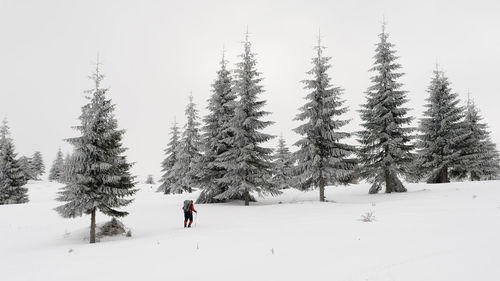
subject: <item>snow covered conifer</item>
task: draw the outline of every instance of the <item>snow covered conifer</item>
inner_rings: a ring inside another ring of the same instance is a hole
[[[4,120],[2,125],[0,128],[0,205],[7,204],[16,204],[28,202],[27,188],[22,187],[26,184],[26,179],[24,173],[20,167],[18,162],[16,159],[16,155],[13,142],[9,135],[9,128],[6,120]]]
[[[64,165],[64,161],[63,154],[60,148],[59,147],[57,154],[56,153],[56,158],[53,162],[52,166],[49,173],[49,180],[52,181],[60,181],[61,174],[63,173]]]
[[[149,174],[146,179],[145,183],[148,184],[155,184],[154,177],[153,179],[153,175]]]
[[[24,156],[20,157],[19,156],[18,162],[19,166],[21,169],[26,180],[34,180],[35,178],[35,173],[33,169],[32,163],[32,159],[28,157]]]
[[[477,169],[472,169],[470,172],[470,180],[494,180],[499,179],[500,171],[500,155],[497,149],[496,144],[492,141],[490,137],[489,137],[484,141],[484,145],[486,149],[484,155],[483,153],[484,160],[483,164]]]
[[[278,146],[274,154],[273,159],[274,159],[273,164],[272,180],[274,185],[279,189],[285,189],[291,187],[291,177],[292,173],[293,163],[292,155],[289,150],[282,135],[280,135],[278,142]]]
[[[217,72],[217,78],[212,85],[212,94],[208,102],[208,114],[204,119],[203,135],[204,153],[201,160],[201,164],[200,185],[203,189],[198,198],[196,203],[216,203],[222,201],[215,198],[218,195],[226,191],[228,187],[226,183],[220,181],[227,171],[224,167],[222,154],[227,151],[231,147],[231,143],[230,139],[233,135],[230,129],[231,125],[231,121],[234,117],[234,113],[236,104],[236,95],[232,88],[232,81],[230,73],[226,68],[227,62],[224,57],[224,53],[220,63],[221,67]],[[241,198],[230,198],[233,199],[243,199]]]
[[[66,140],[74,146],[73,159],[74,179],[61,190],[57,200],[67,202],[55,209],[62,217],[70,218],[91,214],[90,235],[90,243],[95,243],[96,214],[97,210],[112,217],[122,217],[129,214],[118,209],[131,203],[132,199],[127,198],[135,193],[133,178],[129,172],[131,165],[123,154],[126,149],[122,147],[122,137],[125,131],[117,129],[117,121],[114,115],[114,106],[106,96],[108,89],[100,87],[103,75],[99,73],[99,62],[94,73],[90,78],[95,82],[95,88],[87,92],[89,101],[82,109],[82,113],[80,117],[81,124],[75,128],[80,132],[81,136]]]
[[[171,180],[170,192],[177,194],[185,192],[192,193],[192,188],[197,185],[200,168],[199,164],[201,157],[201,139],[199,131],[200,124],[198,121],[198,112],[193,101],[193,96],[190,95],[188,104],[185,111],[187,122],[184,129],[180,143],[177,147],[177,160],[171,170],[171,175],[175,180]]]
[[[166,194],[171,194],[171,189],[172,183],[177,181],[176,175],[173,170],[173,168],[178,159],[177,153],[179,144],[179,129],[177,124],[175,120],[171,128],[171,137],[165,152],[166,157],[161,164],[162,168],[163,175],[159,181],[163,183],[159,187],[157,191]]]
[[[45,164],[44,164],[42,155],[40,151],[36,151],[33,155],[32,160],[32,168],[34,173],[35,179],[36,180],[40,179],[39,178],[39,176],[43,175],[45,172]]]
[[[263,100],[258,100],[258,96],[265,92],[260,84],[262,79],[256,68],[255,54],[251,52],[251,44],[248,39],[248,31],[244,44],[244,51],[241,57],[242,61],[237,64],[234,81],[234,90],[240,98],[235,109],[235,115],[231,121],[231,132],[232,136],[228,139],[231,143],[231,147],[225,152],[220,155],[218,166],[228,171],[218,181],[226,185],[228,189],[214,198],[224,200],[239,197],[245,198],[245,205],[249,205],[251,197],[250,192],[256,192],[262,195],[268,194],[276,195],[281,192],[270,182],[272,163],[272,149],[262,147],[261,144],[273,138],[273,136],[260,132],[273,122],[262,121],[261,117],[270,114],[260,109],[267,103]]]
[[[418,154],[417,166],[421,175],[427,177],[427,183],[446,183],[450,181],[450,176],[456,177],[458,175],[452,170],[462,170],[461,163],[463,159],[462,154],[462,150],[464,146],[464,141],[471,132],[467,132],[463,119],[465,114],[463,107],[459,106],[460,101],[457,94],[451,92],[450,84],[443,72],[436,69],[430,85],[428,89],[430,96],[426,99],[428,103],[425,105],[428,109],[424,112],[424,116],[420,121],[420,131],[419,140],[417,144],[419,149]]]
[[[294,144],[299,147],[294,156],[298,163],[294,168],[296,176],[293,180],[299,189],[306,190],[313,188],[319,188],[319,198],[321,202],[325,201],[324,191],[327,184],[346,184],[350,181],[355,165],[355,160],[348,158],[356,152],[354,147],[342,142],[351,135],[339,130],[350,121],[339,119],[349,109],[343,106],[344,101],[340,97],[343,91],[340,87],[331,86],[331,79],[327,73],[331,66],[329,62],[331,58],[323,55],[324,46],[321,45],[321,39],[319,36],[316,48],[316,55],[312,60],[313,68],[306,74],[312,75],[311,79],[304,80],[304,88],[311,91],[306,97],[307,103],[300,108],[300,112],[294,120],[305,122],[293,130],[303,137]]]
[[[398,176],[408,176],[410,172],[409,168],[414,158],[412,151],[414,147],[411,143],[413,128],[408,127],[413,118],[408,115],[408,109],[403,107],[407,100],[407,91],[401,90],[402,84],[397,81],[404,74],[396,72],[402,66],[395,62],[398,58],[395,54],[394,45],[388,41],[388,35],[385,30],[385,23],[383,23],[382,31],[379,36],[380,41],[376,46],[375,62],[373,67],[370,71],[376,72],[375,76],[371,77],[372,86],[369,87],[366,93],[366,102],[360,110],[363,130],[358,133],[358,140],[361,145],[359,152],[360,167],[359,176],[372,183],[369,193],[377,193],[385,182],[385,192],[407,192]]]
[[[73,160],[71,155],[70,154],[66,154],[66,158],[65,156],[62,172],[59,181],[62,183],[70,183],[74,177],[73,170],[74,170],[73,165]]]
[[[464,123],[465,125],[465,131],[469,133],[462,143],[460,166],[451,171],[452,176],[455,176],[459,178],[468,178],[473,181],[496,178],[500,172],[500,157],[495,144],[491,142],[489,132],[485,123],[481,122],[482,118],[478,109],[473,101],[468,98]]]

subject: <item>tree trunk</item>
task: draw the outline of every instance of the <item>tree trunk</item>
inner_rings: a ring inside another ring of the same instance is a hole
[[[374,182],[369,190],[369,194],[377,194],[381,188],[382,187],[378,184],[380,183],[375,182],[375,184]]]
[[[391,181],[390,181],[392,188],[392,192],[407,192],[407,189],[406,189],[401,181],[395,174],[391,174]]]
[[[245,192],[244,196],[245,198],[245,206],[249,206],[250,196],[248,189],[246,189]]]
[[[386,191],[384,192],[388,193],[391,193],[392,191],[391,179],[389,170],[385,170],[385,175]]]
[[[324,180],[320,179],[319,184],[319,196],[320,202],[324,202],[325,200],[325,184]]]
[[[95,243],[95,239],[96,233],[95,234],[96,226],[96,210],[95,206],[92,210],[91,214],[91,218],[90,235],[90,243]]]
[[[473,181],[480,181],[480,177],[476,174],[478,173],[472,172],[471,172],[470,176],[470,180]]]
[[[441,171],[441,176],[440,183],[449,183],[448,173],[448,169],[447,166],[444,166]]]

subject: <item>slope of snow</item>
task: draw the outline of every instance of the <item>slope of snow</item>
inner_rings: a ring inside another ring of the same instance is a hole
[[[267,280],[358,280],[403,280],[407,281],[440,280],[468,281],[473,280],[500,280],[500,181],[455,183],[439,185],[408,184],[409,193],[367,195],[368,186],[363,184],[346,187],[327,187],[327,198],[330,202],[323,203],[317,202],[318,193],[289,190],[279,197],[261,199],[248,208],[239,202],[195,206],[199,212],[195,226],[190,229],[183,229],[182,200],[195,199],[197,194],[165,196],[154,192],[155,187],[141,185],[135,201],[128,208],[131,214],[122,220],[132,231],[132,237],[118,237],[105,239],[96,244],[88,245],[88,226],[91,218],[63,219],[52,209],[60,203],[54,200],[56,191],[62,185],[44,182],[29,183],[30,202],[26,204],[0,206],[0,280],[73,280]],[[359,218],[368,211],[373,211],[377,221],[364,223]],[[99,214],[96,221],[104,222],[110,219]]]

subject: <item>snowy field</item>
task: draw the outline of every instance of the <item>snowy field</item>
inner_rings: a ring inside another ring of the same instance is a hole
[[[404,281],[443,280],[463,281],[480,280],[500,280],[500,181],[455,183],[438,185],[409,184],[409,193],[367,195],[368,185],[326,188],[328,203],[317,202],[318,191],[305,193],[294,190],[287,191],[280,197],[261,199],[248,208],[237,202],[231,204],[195,205],[199,213],[195,226],[190,229],[183,229],[182,200],[196,198],[196,194],[165,196],[154,192],[155,187],[141,185],[135,201],[127,209],[132,213],[122,221],[132,229],[132,237],[115,237],[92,245],[88,244],[88,226],[91,218],[64,219],[51,209],[60,204],[53,200],[59,184],[39,182],[29,184],[30,203],[26,204],[0,206],[0,281],[25,280],[73,280],[311,280],[400,280]],[[372,210],[377,221],[363,223],[360,216]],[[110,219],[99,213],[96,221],[103,222]]]

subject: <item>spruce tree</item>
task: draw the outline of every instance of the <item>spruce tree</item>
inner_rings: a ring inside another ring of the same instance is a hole
[[[231,129],[231,121],[234,117],[235,106],[237,97],[232,88],[232,79],[230,73],[227,69],[227,62],[224,57],[224,52],[220,63],[221,67],[217,72],[217,78],[212,85],[212,94],[208,102],[207,108],[209,112],[204,119],[205,126],[203,128],[203,141],[204,153],[201,160],[200,186],[203,190],[197,200],[197,203],[215,203],[223,201],[214,197],[226,191],[228,187],[226,183],[219,181],[227,172],[224,167],[222,154],[228,151],[231,146],[230,140],[233,135]],[[241,198],[231,198],[234,199],[243,199]]]
[[[282,135],[280,135],[278,142],[278,146],[273,156],[274,161],[273,162],[272,183],[279,189],[285,189],[290,188],[292,184],[291,181],[292,172],[293,164],[293,160],[292,155],[289,150]]]
[[[13,141],[10,137],[9,127],[6,120],[4,120],[0,129],[0,205],[7,204],[16,204],[28,202],[27,188],[23,187],[27,183],[24,173],[16,159],[16,155]]]
[[[220,161],[217,165],[227,171],[219,181],[229,188],[214,198],[224,200],[236,197],[243,197],[247,206],[251,198],[250,192],[256,192],[262,195],[276,195],[281,192],[270,182],[272,163],[272,149],[262,147],[261,144],[273,138],[273,136],[260,132],[273,122],[264,121],[260,119],[269,113],[262,110],[266,102],[257,98],[265,92],[260,84],[262,79],[256,68],[255,54],[251,52],[251,44],[248,39],[248,31],[244,44],[244,52],[240,56],[243,60],[237,64],[234,81],[234,90],[239,98],[231,124],[230,128],[232,136],[227,139],[231,142],[230,148],[220,155]]]
[[[61,148],[59,148],[57,154],[56,153],[56,158],[53,162],[52,166],[49,173],[49,180],[52,181],[60,181],[61,176],[63,172],[64,166],[64,161],[63,154],[61,150]]]
[[[498,180],[500,173],[500,155],[497,149],[496,143],[493,142],[489,136],[484,142],[484,145],[486,148],[484,155],[484,160],[483,164],[478,169],[474,169],[470,171],[470,180]]]
[[[319,188],[319,198],[320,202],[325,202],[325,186],[329,184],[347,184],[350,180],[356,162],[348,157],[356,152],[354,147],[343,142],[350,137],[349,133],[344,132],[340,129],[350,121],[339,118],[349,109],[343,106],[344,101],[340,97],[343,91],[340,87],[336,87],[331,84],[331,79],[327,74],[331,66],[329,62],[331,58],[323,55],[324,48],[319,37],[318,44],[315,48],[317,54],[312,60],[313,68],[306,74],[312,75],[311,79],[304,80],[304,88],[311,91],[306,97],[307,103],[300,108],[300,112],[294,120],[305,122],[298,127],[294,131],[303,137],[294,144],[299,148],[295,155],[297,162],[294,181],[299,189],[306,190],[313,188]]]
[[[28,157],[24,156],[22,156],[17,160],[20,167],[23,173],[23,175],[27,181],[30,180],[34,180],[35,178],[35,173],[32,164],[32,159]]]
[[[64,161],[62,172],[59,181],[62,183],[66,183],[66,184],[70,183],[73,177],[73,169],[72,156],[68,153],[65,158]]]
[[[78,137],[67,139],[74,146],[73,159],[73,166],[75,178],[60,191],[57,200],[67,202],[56,209],[62,217],[70,218],[91,214],[90,235],[90,243],[95,243],[96,214],[97,210],[112,217],[123,217],[129,213],[117,209],[131,203],[132,199],[127,198],[135,193],[133,178],[129,172],[131,165],[123,154],[126,150],[121,143],[124,131],[117,129],[117,121],[114,115],[114,106],[106,96],[108,89],[101,88],[100,84],[104,76],[99,71],[99,62],[94,74],[90,77],[95,84],[95,88],[88,91],[90,101],[82,109],[82,113],[80,117],[81,124],[75,128],[82,134]]]
[[[427,183],[446,183],[450,181],[450,176],[455,177],[460,173],[454,172],[461,169],[461,161],[464,160],[463,155],[464,142],[470,133],[466,131],[464,119],[464,107],[459,106],[460,101],[457,94],[451,92],[450,84],[443,72],[436,69],[430,85],[428,89],[429,96],[426,100],[428,103],[424,106],[428,108],[424,113],[424,117],[420,121],[420,131],[419,140],[417,144],[419,149],[418,154],[417,167],[421,175],[427,177]]]
[[[177,181],[176,174],[174,174],[173,168],[178,160],[177,154],[179,143],[179,129],[175,120],[171,128],[171,138],[166,149],[165,148],[165,153],[166,157],[161,164],[162,168],[163,175],[159,181],[163,183],[159,187],[157,191],[166,194],[171,194],[171,187],[173,183]]]
[[[471,99],[468,97],[464,122],[465,130],[468,133],[461,145],[461,159],[458,167],[451,171],[452,175],[461,179],[468,178],[472,181],[477,181],[487,179],[492,179],[497,177],[500,171],[499,153],[496,148],[495,144],[491,142],[489,132],[485,123],[481,122],[482,118],[479,110]]]
[[[414,147],[411,143],[413,128],[408,127],[413,118],[408,115],[408,109],[403,107],[407,100],[407,92],[401,89],[403,85],[398,80],[404,73],[397,72],[402,66],[395,61],[399,58],[395,55],[394,45],[387,40],[389,36],[385,30],[385,23],[383,23],[382,31],[379,36],[380,42],[376,45],[375,64],[370,70],[376,74],[371,78],[372,84],[366,92],[366,102],[360,110],[363,130],[358,133],[358,140],[361,145],[359,152],[360,169],[359,176],[372,183],[369,193],[377,193],[385,182],[385,192],[407,192],[398,176],[408,176],[411,171],[410,167],[414,157],[412,151]]]
[[[43,175],[45,172],[45,166],[43,160],[43,158],[41,152],[37,151],[33,154],[32,161],[32,166],[34,174],[35,180],[39,180],[39,176]]]
[[[185,111],[187,122],[184,128],[180,144],[177,147],[177,160],[171,170],[171,174],[175,180],[173,180],[169,192],[179,194],[185,192],[192,193],[192,187],[196,186],[198,180],[198,176],[200,172],[201,146],[201,139],[199,131],[200,124],[198,121],[198,112],[193,101],[193,96],[190,95],[188,104]]]
[[[155,182],[153,176],[154,175],[149,174],[146,179],[145,183],[148,184],[155,184]]]

